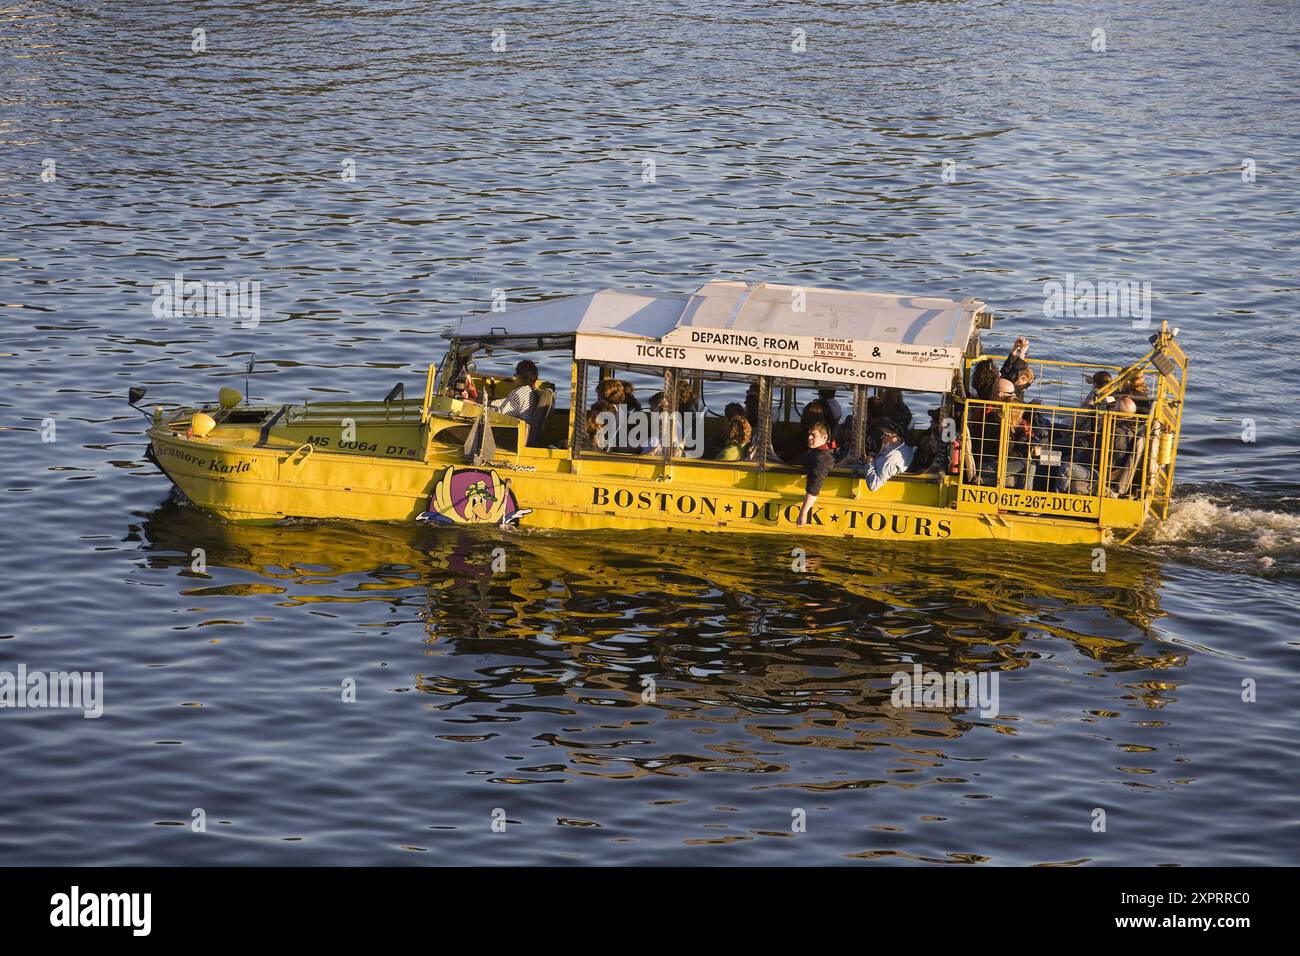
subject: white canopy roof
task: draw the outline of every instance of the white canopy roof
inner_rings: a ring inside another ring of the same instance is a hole
[[[576,336],[575,356],[580,359],[705,370],[939,391],[947,389],[977,328],[984,303],[971,299],[963,301],[768,284],[712,281],[690,295],[663,295],[607,290],[518,307],[507,312],[466,318],[452,335],[456,338]]]

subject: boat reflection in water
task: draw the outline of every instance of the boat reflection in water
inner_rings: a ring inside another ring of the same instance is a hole
[[[747,733],[767,740],[846,749],[878,746],[886,740],[951,738],[980,723],[1013,733],[1017,722],[1037,717],[1052,682],[1083,675],[1101,682],[1095,712],[1112,711],[1116,695],[1155,708],[1170,702],[1177,682],[1132,679],[1124,672],[1181,665],[1186,655],[1157,635],[1159,577],[1155,560],[1131,551],[1113,551],[1103,573],[1090,550],[1018,546],[1013,554],[979,544],[923,548],[811,543],[802,565],[796,538],[735,539],[675,533],[562,535],[536,531],[326,523],[265,528],[224,524],[170,501],[137,526],[150,569],[175,569],[181,594],[204,605],[189,611],[247,625],[276,639],[353,628],[358,636],[389,636],[384,655],[408,668],[392,676],[420,694],[426,707],[472,722],[530,720],[529,710],[631,724],[671,719],[744,724]],[[1001,714],[985,719],[975,707],[894,708],[891,675],[919,664],[925,671],[998,671]],[[672,772],[662,754],[644,760],[570,741],[571,773]],[[739,770],[767,767],[757,751],[741,746],[680,762]],[[204,549],[209,578],[191,570],[195,548]]]

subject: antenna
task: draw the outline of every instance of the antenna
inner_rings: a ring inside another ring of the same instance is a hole
[[[250,354],[246,369],[246,386],[244,396],[245,403],[249,402],[251,398],[249,384],[250,379],[256,356],[256,352]]]

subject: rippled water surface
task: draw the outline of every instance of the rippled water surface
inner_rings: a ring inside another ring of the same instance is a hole
[[[1084,3],[515,4],[15,2],[0,8],[0,442],[4,465],[2,669],[103,671],[106,711],[97,721],[61,710],[0,710],[0,863],[731,863],[1198,864],[1295,863],[1299,829],[1297,606],[1300,576],[1296,331],[1300,23],[1294,2]],[[504,289],[511,303],[612,286],[685,293],[712,276],[983,298],[1003,317],[990,346],[1028,333],[1037,356],[1129,361],[1149,334],[1123,319],[1044,319],[1041,286],[1070,274],[1151,282],[1153,319],[1177,326],[1194,363],[1174,514],[1095,570],[1089,549],[814,543],[806,569],[791,570],[792,539],[672,534],[589,534],[306,523],[264,530],[228,526],[175,499],[144,454],[143,421],[122,400],[130,384],[165,402],[210,401],[256,351],[255,397],[281,402],[325,395],[376,398],[439,357],[440,329]],[[998,674],[999,713],[892,708],[890,674],[915,665]],[[151,287],[180,271],[190,278],[261,282],[262,322],[154,317]]]

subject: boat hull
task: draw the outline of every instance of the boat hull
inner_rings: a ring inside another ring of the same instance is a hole
[[[936,482],[897,485],[872,495],[859,480],[839,478],[838,493],[822,493],[806,526],[795,525],[802,501],[801,475],[760,476],[751,482],[768,482],[775,487],[742,487],[734,469],[685,465],[666,476],[661,462],[570,460],[539,451],[478,467],[463,463],[459,455],[415,460],[326,452],[303,445],[295,448],[262,448],[196,439],[161,427],[151,431],[153,456],[163,470],[191,502],[229,521],[269,525],[291,518],[405,522],[421,520],[436,524],[506,524],[565,531],[667,529],[822,536],[921,542],[980,539],[1076,544],[1105,544],[1116,529],[1114,525],[1066,518],[969,511],[941,503],[943,488]],[[1126,523],[1141,524],[1140,514]]]

